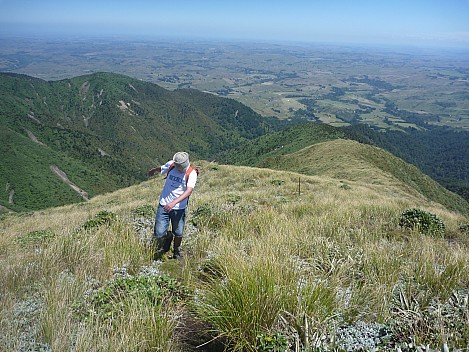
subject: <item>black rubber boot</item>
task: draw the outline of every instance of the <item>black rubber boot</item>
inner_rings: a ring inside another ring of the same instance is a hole
[[[163,238],[162,250],[164,254],[170,250],[173,239],[173,235],[171,231],[168,231],[164,237]]]
[[[174,240],[173,255],[173,259],[181,259],[182,257],[181,253],[180,252],[180,246],[182,241],[182,237],[180,237],[174,236]]]
[[[163,250],[164,244],[164,237],[162,238],[157,238],[156,241],[156,247],[154,251],[153,260],[157,260],[161,259],[162,255],[164,254]]]

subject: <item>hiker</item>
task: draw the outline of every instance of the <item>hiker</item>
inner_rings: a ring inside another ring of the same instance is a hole
[[[167,174],[166,181],[160,197],[155,219],[154,233],[157,243],[157,251],[156,255],[160,255],[169,251],[174,237],[173,250],[173,259],[181,259],[180,247],[183,235],[186,216],[186,209],[189,197],[193,190],[197,181],[198,171],[190,165],[189,156],[187,152],[177,152],[170,161],[163,165],[149,170],[148,174],[150,177],[158,173],[163,174]],[[168,231],[170,221],[172,230]]]

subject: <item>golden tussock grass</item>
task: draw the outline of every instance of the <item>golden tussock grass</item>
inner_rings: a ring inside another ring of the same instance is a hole
[[[227,166],[200,161],[202,173],[189,205],[188,224],[195,223],[198,229],[182,241],[185,258],[182,262],[167,260],[160,263],[159,270],[178,278],[190,292],[183,303],[169,302],[152,308],[131,297],[126,301],[127,313],[104,321],[95,316],[83,321],[74,315],[73,307],[83,298],[86,292],[111,280],[116,268],[125,267],[129,274],[137,274],[143,266],[152,266],[152,253],[140,239],[135,228],[134,209],[150,204],[155,206],[163,184],[160,177],[123,190],[93,198],[88,202],[21,215],[7,215],[0,222],[0,265],[1,328],[6,333],[0,344],[4,351],[13,346],[12,337],[27,333],[14,319],[20,303],[35,295],[41,304],[35,326],[34,338],[56,350],[97,351],[177,351],[187,347],[189,323],[184,317],[192,314],[207,331],[205,336],[216,337],[233,350],[254,350],[259,334],[280,331],[303,346],[312,346],[340,323],[360,320],[384,323],[400,318],[418,302],[422,318],[426,313],[423,307],[436,301],[445,302],[455,291],[469,288],[469,267],[468,240],[457,228],[468,221],[466,217],[427,200],[396,181],[368,184],[359,180],[345,180],[328,177],[306,176],[284,171]],[[401,229],[398,224],[402,211],[413,206],[432,212],[443,220],[447,228],[445,238],[436,238]],[[85,231],[81,225],[104,209],[117,215],[113,222]],[[416,335],[416,342],[452,341],[456,347],[463,344],[442,325],[438,336]],[[25,243],[17,240],[37,230],[48,230],[55,235],[47,240]]]

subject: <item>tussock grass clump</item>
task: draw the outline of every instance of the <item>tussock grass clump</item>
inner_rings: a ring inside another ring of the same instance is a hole
[[[282,301],[286,293],[276,281],[276,276],[272,273],[268,276],[266,269],[242,266],[247,270],[225,273],[221,281],[218,277],[207,282],[207,288],[201,290],[196,298],[195,311],[206,321],[215,328],[217,333],[226,339],[233,350],[241,350],[247,346],[255,344],[259,328],[263,326],[267,330],[274,324],[282,307]]]
[[[464,289],[454,290],[448,297],[444,299],[435,294],[430,297],[424,297],[423,292],[424,288],[415,283],[409,282],[399,282],[395,287],[390,304],[393,318],[388,325],[392,332],[392,339],[396,342],[400,342],[404,341],[416,345],[425,345],[429,343],[433,346],[441,346],[451,340],[451,345],[467,348],[469,333],[467,322],[469,310],[468,309],[468,299],[469,289]]]

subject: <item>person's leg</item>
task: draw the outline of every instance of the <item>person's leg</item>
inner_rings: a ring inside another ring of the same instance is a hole
[[[164,211],[163,205],[158,205],[155,218],[154,235],[157,245],[157,251],[164,251],[165,247],[165,242],[167,243],[166,238],[170,222],[170,214]]]
[[[180,247],[184,233],[184,229],[186,216],[186,209],[182,209],[180,210],[173,210],[170,214],[172,227],[172,231],[174,235],[173,250],[173,258],[177,259],[181,258]]]

